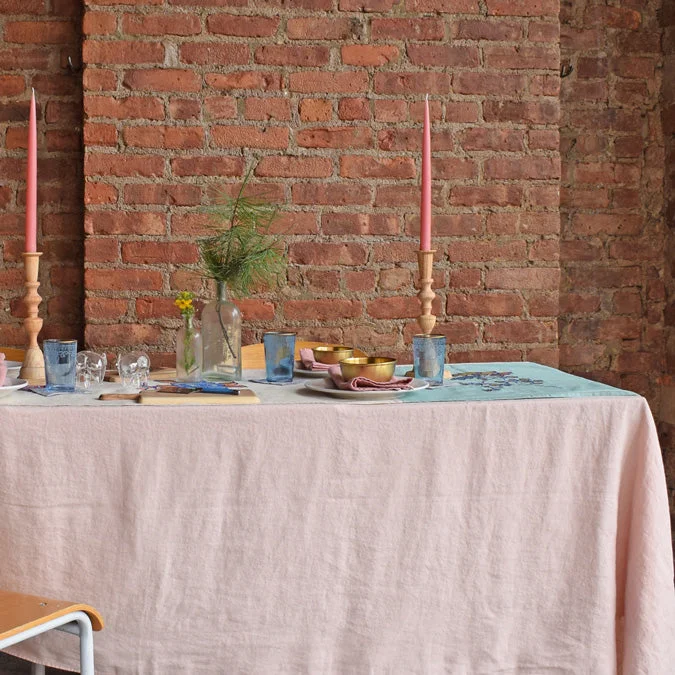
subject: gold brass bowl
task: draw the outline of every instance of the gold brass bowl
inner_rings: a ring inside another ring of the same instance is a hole
[[[388,357],[353,357],[339,361],[342,377],[347,380],[357,377],[365,377],[376,382],[388,382],[393,376],[396,363],[396,359]]]
[[[326,345],[313,348],[314,359],[320,363],[331,365],[339,363],[343,359],[351,358],[353,355],[353,348],[342,345]]]

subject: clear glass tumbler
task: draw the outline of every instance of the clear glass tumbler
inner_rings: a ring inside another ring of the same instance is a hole
[[[431,385],[443,385],[445,359],[446,339],[444,335],[436,335],[419,334],[413,336],[413,345],[414,367],[415,377],[425,380]]]
[[[291,382],[293,379],[294,358],[296,334],[287,332],[268,332],[263,335],[264,350],[265,352],[266,376],[267,380],[271,382]]]
[[[75,391],[76,372],[77,340],[68,340],[48,339],[43,341],[43,348],[45,364],[45,375],[47,388],[53,391],[70,392]]]

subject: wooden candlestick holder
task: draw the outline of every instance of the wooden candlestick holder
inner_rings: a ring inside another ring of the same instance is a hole
[[[419,286],[420,290],[417,296],[420,300],[422,313],[417,320],[423,334],[431,334],[436,322],[436,317],[432,313],[432,304],[436,295],[431,288],[433,282],[432,273],[435,250],[426,251],[420,250],[418,252]]]
[[[32,385],[45,385],[45,376],[44,357],[36,339],[43,325],[43,321],[38,315],[38,309],[42,299],[37,290],[40,285],[38,279],[40,252],[26,252],[22,254],[24,258],[25,280],[24,285],[26,289],[24,300],[27,315],[24,321],[24,328],[28,337],[28,346],[20,373],[20,378],[27,380]]]

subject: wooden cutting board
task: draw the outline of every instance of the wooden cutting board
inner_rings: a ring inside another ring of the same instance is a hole
[[[151,390],[141,392],[138,399],[139,403],[147,405],[235,405],[260,403],[260,400],[252,390],[245,388],[240,390],[238,395],[218,394],[199,392],[194,392],[187,394],[176,394],[159,392]]]

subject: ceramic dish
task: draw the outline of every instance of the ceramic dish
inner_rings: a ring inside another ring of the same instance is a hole
[[[328,374],[328,370],[318,371],[305,369],[301,361],[296,361],[294,367],[294,374],[300,377],[313,378],[325,378]]]
[[[19,378],[20,372],[22,366],[22,362],[10,361],[6,360],[5,363],[7,367],[7,378]]]
[[[411,383],[413,388],[409,390],[390,390],[368,391],[357,391],[337,389],[331,379],[322,379],[324,380],[313,382],[307,382],[303,385],[309,390],[335,397],[348,399],[361,400],[370,400],[394,398],[416,391],[426,389],[429,385],[425,380],[416,379]]]
[[[25,380],[17,378],[13,378],[7,377],[3,386],[0,386],[0,398],[7,396],[21,388],[27,386],[28,382]]]

